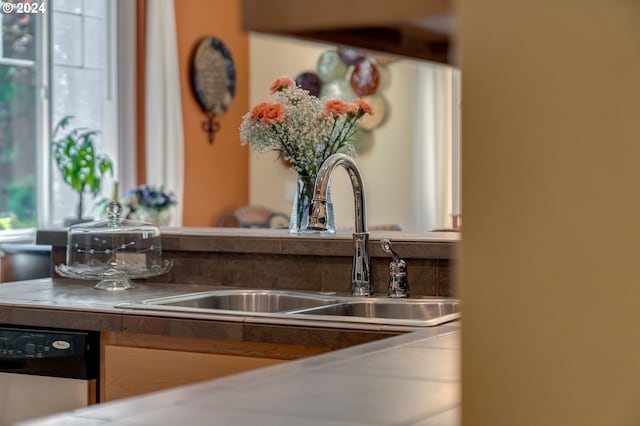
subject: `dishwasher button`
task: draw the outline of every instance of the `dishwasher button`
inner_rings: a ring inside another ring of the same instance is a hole
[[[57,340],[52,343],[52,345],[55,349],[64,350],[69,349],[71,345],[70,344],[69,342],[62,340]]]

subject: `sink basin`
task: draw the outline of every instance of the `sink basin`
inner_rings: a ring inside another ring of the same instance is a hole
[[[458,313],[458,302],[451,300],[435,299],[413,300],[411,299],[399,300],[374,299],[370,300],[356,301],[336,304],[312,308],[299,311],[298,313],[309,315],[323,315],[389,319],[408,320],[417,320],[424,321],[444,317],[444,316]]]
[[[419,327],[439,325],[460,318],[457,299],[432,297],[426,298],[392,299],[384,297],[369,297],[355,298],[351,296],[330,295],[304,291],[260,289],[235,289],[216,290],[150,299],[135,303],[121,303],[115,306],[122,308],[174,312],[185,314],[214,314],[235,317],[238,321],[251,316],[255,322],[262,318],[271,323],[275,320],[290,323],[295,322],[308,324],[310,320],[315,323],[328,322],[350,323],[355,326],[368,325],[385,325]]]
[[[224,310],[264,313],[275,313],[325,305],[336,301],[334,299],[305,294],[274,290],[261,290],[240,289],[236,290],[220,290],[147,300],[142,303],[149,305],[157,305],[190,308],[197,311]]]

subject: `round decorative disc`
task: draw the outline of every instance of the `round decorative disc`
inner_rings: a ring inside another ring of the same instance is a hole
[[[331,99],[337,99],[341,100],[345,102],[352,102],[356,97],[348,81],[344,79],[336,80],[329,83],[323,84],[320,94],[322,98]]]
[[[376,65],[372,62],[368,60],[363,60],[355,65],[350,79],[350,83],[353,90],[358,96],[369,96],[375,94],[379,84],[380,78],[380,74]]]
[[[350,66],[355,65],[361,61],[365,59],[365,56],[361,53],[353,49],[347,48],[339,48],[337,52],[339,56],[343,63]]]
[[[380,125],[384,121],[386,114],[386,102],[383,96],[379,94],[363,98],[371,107],[373,111],[373,115],[366,114],[359,119],[357,123],[360,128],[364,130],[372,130]]]
[[[205,37],[199,44],[193,60],[193,85],[196,96],[203,109],[220,115],[227,110],[235,94],[236,74],[234,63],[229,50],[221,40],[213,37]]]
[[[336,50],[327,50],[320,54],[317,63],[317,74],[323,83],[327,83],[344,77],[348,69],[347,65],[342,62]]]
[[[317,74],[313,72],[303,72],[296,77],[295,80],[296,85],[309,92],[310,95],[317,97],[319,97],[322,85],[321,81]]]

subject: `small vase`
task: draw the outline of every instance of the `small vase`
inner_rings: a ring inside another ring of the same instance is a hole
[[[330,183],[328,188],[326,197],[327,201],[327,230],[323,231],[308,229],[308,220],[309,210],[313,197],[315,180],[315,176],[304,176],[298,175],[296,190],[296,195],[294,199],[290,218],[289,231],[290,234],[318,234],[323,235],[336,234],[331,187]]]
[[[170,209],[156,210],[146,209],[138,206],[132,218],[145,222],[165,227],[170,225],[172,217]]]

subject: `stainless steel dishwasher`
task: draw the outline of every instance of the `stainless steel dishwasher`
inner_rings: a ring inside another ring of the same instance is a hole
[[[98,401],[99,351],[99,332],[8,326],[0,326],[0,426],[11,425],[15,422],[34,418],[83,407]]]

